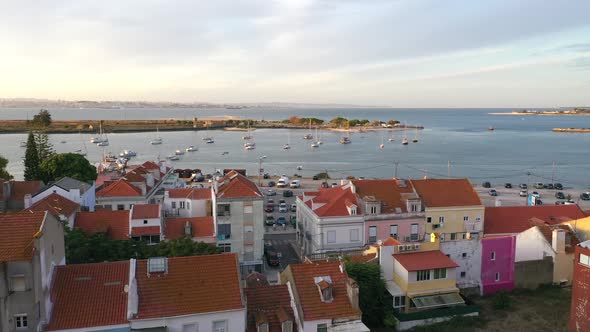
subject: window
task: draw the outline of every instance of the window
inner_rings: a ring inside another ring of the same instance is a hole
[[[317,330],[315,331],[320,332],[326,332],[328,331],[327,326],[327,324],[318,324],[317,326]]]
[[[477,216],[476,219],[477,222],[481,221],[481,217],[479,216]]]
[[[350,232],[350,241],[353,242],[359,241],[359,230],[357,229],[351,229]]]
[[[185,203],[184,201],[180,201],[179,204],[179,208],[181,209],[185,209]]]
[[[430,270],[421,270],[417,271],[417,281],[423,281],[430,280]]]
[[[11,291],[17,292],[26,290],[26,284],[24,275],[13,275],[11,279]]]
[[[249,205],[251,206],[244,206],[244,213],[253,213],[253,206]]]
[[[434,279],[445,279],[446,277],[446,268],[442,268],[438,269],[434,269]]]
[[[230,204],[218,204],[217,215],[218,216],[230,216]]]
[[[357,214],[357,210],[356,207],[352,206],[350,209],[350,213],[351,215],[355,215]]]
[[[293,330],[293,324],[291,320],[287,320],[282,323],[282,332],[292,332]]]
[[[222,252],[227,253],[231,252],[231,244],[229,243],[219,243],[218,242],[217,247],[221,249]]]
[[[166,272],[167,270],[167,258],[165,257],[153,257],[148,259],[148,273]]]
[[[463,240],[467,239],[467,233],[462,233],[462,238]]]
[[[190,202],[186,202],[186,209],[190,209]]]
[[[493,261],[495,260],[496,255],[494,251],[491,252],[490,260]]]
[[[396,309],[398,311],[403,311],[405,307],[405,296],[394,296],[394,309]]]
[[[495,274],[495,280],[496,282],[500,281],[500,274],[501,273],[497,272]]]
[[[433,222],[432,221],[432,216],[431,218],[430,216],[426,218],[426,222],[429,223]]]
[[[213,324],[213,332],[227,332],[228,330],[227,325],[227,321],[223,320],[225,321],[214,321]]]
[[[377,214],[377,207],[375,206],[371,206],[370,209],[370,214]]]
[[[323,302],[331,302],[333,298],[332,297],[332,286],[329,286],[322,290],[322,298]]]
[[[460,276],[461,278],[465,278],[466,274],[466,272],[460,272]]]
[[[411,241],[415,241],[418,240],[418,224],[411,224],[411,230],[410,239]]]
[[[144,225],[149,223],[148,222],[147,220],[143,220],[143,223]]]
[[[120,211],[125,209],[125,205],[123,204],[118,204],[117,206],[117,210],[121,210]]]
[[[467,254],[466,253],[462,253],[462,258],[466,258],[467,256]]]
[[[584,254],[580,254],[579,259],[580,264],[587,265],[585,266],[590,266],[590,256],[588,256]]]
[[[456,233],[451,233],[450,236],[450,240],[456,240]]]
[[[336,243],[336,231],[328,231],[327,234],[327,243]]]
[[[171,202],[171,206],[174,210],[176,207],[176,202],[174,201]]]
[[[444,223],[444,218],[445,220],[444,216],[440,216],[439,219],[439,223]]]
[[[158,235],[150,235],[148,241],[147,239],[148,244],[156,244],[160,242],[160,236]]]
[[[398,235],[398,225],[390,225],[390,236],[396,239],[397,239]]]
[[[14,316],[15,324],[16,329],[27,329],[28,327],[27,314],[18,314]]]
[[[419,207],[415,204],[412,204],[411,207],[411,212],[417,212],[418,208]]]
[[[257,326],[257,332],[267,332],[269,331],[268,327],[268,323],[262,323]]]
[[[377,227],[375,226],[370,226],[369,229],[369,243],[375,243],[377,240]]]
[[[464,216],[463,219],[465,221],[469,221],[469,216]]]
[[[230,238],[231,236],[231,224],[219,224],[217,225],[217,229],[218,239],[221,240],[226,240]]]
[[[196,323],[192,323],[190,324],[184,324],[182,327],[182,332],[198,332],[198,328]]]

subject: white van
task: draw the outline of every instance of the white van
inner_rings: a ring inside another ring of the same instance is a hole
[[[282,178],[278,180],[277,185],[276,183],[277,188],[285,188],[287,186],[287,182],[283,179]]]
[[[290,188],[299,188],[300,186],[300,181],[298,180],[294,180],[290,182]]]

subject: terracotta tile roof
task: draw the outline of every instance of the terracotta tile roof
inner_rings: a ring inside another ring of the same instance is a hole
[[[307,321],[325,319],[331,319],[357,317],[360,319],[361,312],[352,307],[347,294],[347,284],[348,276],[346,271],[340,272],[340,262],[312,262],[314,263],[292,264],[287,267],[291,270],[296,290],[303,313],[303,319]],[[322,302],[320,294],[314,280],[315,277],[322,277],[327,276],[331,277],[333,288],[332,290],[333,302]]]
[[[19,212],[10,214],[0,214],[0,262],[29,261],[33,258],[34,242],[34,237],[40,230],[46,214],[45,212]]]
[[[377,254],[375,253],[369,253],[371,254],[361,255],[353,255],[349,256],[350,260],[353,262],[362,263],[366,263],[371,262],[377,259]]]
[[[392,179],[390,180],[352,180],[357,195],[362,199],[367,200],[371,198],[381,202],[381,213],[395,213],[397,208],[401,210],[401,212],[407,212],[407,207],[405,199],[410,198],[418,198],[414,193],[413,187],[410,181]]]
[[[392,237],[390,237],[383,241],[382,245],[385,246],[390,246],[399,245],[402,243]]]
[[[141,226],[137,227],[132,227],[131,232],[131,236],[143,236],[160,235],[160,227],[158,226]]]
[[[520,206],[488,207],[485,208],[484,235],[493,234],[513,234],[523,232],[531,227],[532,218],[536,218],[541,220],[548,224],[556,224],[561,223],[567,220],[579,219],[585,215],[578,205],[539,205],[537,206]]]
[[[219,186],[217,192],[217,198],[231,198],[254,197],[254,198],[263,197],[263,196],[256,184],[241,174],[234,171],[232,171],[219,180]]]
[[[131,210],[132,214],[131,219],[152,219],[159,218],[161,214],[161,206],[158,204],[134,204]]]
[[[155,163],[156,162],[150,161],[146,161],[141,165],[147,169],[152,170],[160,170],[160,166]]]
[[[0,199],[5,199],[6,193],[4,193],[4,182],[10,182],[11,189],[10,196],[10,201],[23,201],[26,194],[33,195],[37,193],[42,189],[43,185],[43,181],[13,181],[15,180],[6,181],[0,178]]]
[[[433,250],[431,251],[426,251],[406,253],[394,254],[393,257],[408,271],[413,271],[434,269],[443,268],[452,268],[460,266],[440,251],[441,250]]]
[[[566,253],[573,253],[576,245],[578,245],[580,242],[575,233],[571,229],[568,225],[539,225],[535,227],[537,227],[543,235],[551,247],[552,243],[552,237],[553,237],[552,233],[554,229],[560,229],[566,231],[566,245],[565,249]],[[568,238],[569,240],[569,245],[568,242]]]
[[[269,284],[267,279],[265,275],[261,273],[254,271],[253,270],[246,278],[246,287],[251,288],[249,287],[264,286],[268,286]]]
[[[128,181],[137,183],[146,182],[146,178],[139,174],[139,170],[135,170],[127,173],[121,178]]]
[[[184,236],[185,234],[184,228],[186,223],[189,222],[191,226],[193,238],[208,237],[213,237],[215,232],[214,227],[214,221],[212,216],[206,216],[204,217],[182,218],[170,218],[165,220],[165,229],[166,239],[170,240],[180,238]]]
[[[167,190],[170,198],[174,198],[176,199],[181,198],[185,198],[193,200],[202,200],[211,199],[211,188],[182,188],[180,189],[171,189]]]
[[[56,267],[51,296],[54,304],[50,322],[46,330],[62,330],[114,325],[127,324],[127,293],[123,288],[129,283],[129,261],[88,264],[78,264]]]
[[[148,260],[137,260],[136,274],[139,299],[139,309],[135,319],[144,319],[168,317],[213,312],[245,309],[245,305],[242,301],[237,255],[233,253],[184,257],[171,257],[167,259],[167,274],[148,276],[147,269]]]
[[[56,193],[53,193],[38,201],[27,209],[24,210],[37,211],[47,211],[59,219],[59,214],[69,217],[79,209],[80,205]]]
[[[353,204],[357,206],[357,215],[362,215],[362,209],[359,204],[356,195],[348,188],[339,186],[337,187],[321,190],[318,195],[311,199],[306,201],[306,205],[311,208],[318,217],[329,217],[350,216],[348,207],[349,207]],[[322,204],[322,205],[313,209],[313,204]]]
[[[470,206],[481,206],[482,204],[481,200],[468,179],[426,179],[422,180],[409,180],[422,200],[425,206],[430,208],[437,207]]]
[[[129,210],[120,211],[116,211],[105,209],[99,209],[94,212],[78,212],[75,220],[74,227],[80,229],[89,234],[100,233],[106,233],[106,236],[114,240],[129,240]]]
[[[132,197],[142,196],[142,192],[140,188],[135,187],[123,179],[119,179],[119,180],[107,185],[98,191],[96,194],[97,197],[123,197],[134,196]]]
[[[281,323],[286,320],[291,320],[295,326],[293,310],[290,304],[290,297],[287,285],[264,285],[244,289],[247,302],[247,331],[257,332],[256,320],[265,320],[269,325],[269,332],[281,332]],[[292,331],[297,331],[296,325]]]

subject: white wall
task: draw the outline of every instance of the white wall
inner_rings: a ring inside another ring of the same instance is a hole
[[[457,285],[459,288],[474,287],[478,287],[481,283],[481,240],[477,239],[471,240],[462,240],[441,242],[440,250],[445,254],[450,256],[450,258],[460,266],[456,270],[456,275]],[[461,272],[466,272],[465,277],[461,277]],[[463,257],[463,253],[466,253],[466,257]]]
[[[33,204],[39,201],[48,196],[54,192],[61,196],[66,198],[82,206],[88,207],[90,211],[94,211],[95,207],[95,185],[93,184],[85,193],[81,195],[79,189],[73,189],[69,191],[65,190],[60,187],[54,185],[48,188],[44,191],[32,197],[32,202]]]
[[[184,198],[174,198],[164,197],[164,211],[171,212],[178,212],[178,217],[188,218],[191,217],[202,217],[207,216],[207,202],[211,200],[192,200]],[[180,204],[181,200],[185,202],[185,208],[183,209],[180,208]],[[176,202],[175,203],[176,208],[172,208],[172,202]],[[189,204],[189,208],[186,208],[187,204]]]
[[[353,248],[359,248],[364,246],[364,226],[362,221],[354,220],[356,221],[347,221],[344,223],[326,223],[320,222],[319,227],[320,237],[323,241],[323,246],[319,250],[328,250],[346,248],[344,249]],[[336,243],[328,243],[328,233],[331,231],[335,232],[336,236]],[[350,230],[356,230],[358,234],[358,241],[350,241]]]
[[[410,273],[396,260],[394,260],[393,264],[393,268],[394,274],[395,274],[399,275],[401,279],[407,281],[405,282],[409,282],[411,277]],[[414,282],[415,280],[415,272],[413,272],[414,274]]]
[[[322,324],[327,324],[328,327],[330,327],[332,322],[328,319],[323,319],[325,320],[304,321],[304,326],[299,328],[299,332],[317,332],[317,325]]]
[[[156,226],[161,227],[161,219],[159,218],[151,218],[147,219],[130,219],[129,226],[129,233],[133,227],[141,227]],[[144,220],[147,220],[147,224],[144,224]]]
[[[169,332],[182,332],[183,325],[194,324],[198,324],[198,332],[213,332],[213,322],[216,321],[227,320],[227,331],[230,332],[237,331],[241,332],[246,330],[246,309],[230,311],[212,313],[172,317],[158,319],[134,320],[131,321],[131,329],[141,329],[159,327],[167,327]]]
[[[516,256],[515,261],[518,262],[522,261],[539,260],[543,259],[546,256],[554,257],[554,252],[542,234],[537,227],[532,227],[527,230],[518,234],[516,238]]]

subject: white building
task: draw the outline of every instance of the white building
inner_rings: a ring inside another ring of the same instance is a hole
[[[163,205],[166,218],[167,217],[177,217],[186,218],[212,216],[212,189],[208,188],[178,188],[176,189],[169,189],[165,191]]]
[[[33,195],[25,195],[25,207],[32,205],[52,194],[55,193],[72,201],[80,205],[82,210],[87,211],[94,211],[96,202],[95,191],[95,183],[90,184],[68,177],[64,177],[56,182],[52,183],[45,189]]]
[[[163,233],[163,221],[161,208],[161,204],[138,204],[131,207],[129,225],[129,234],[132,239],[143,240],[150,244],[160,243]]]

